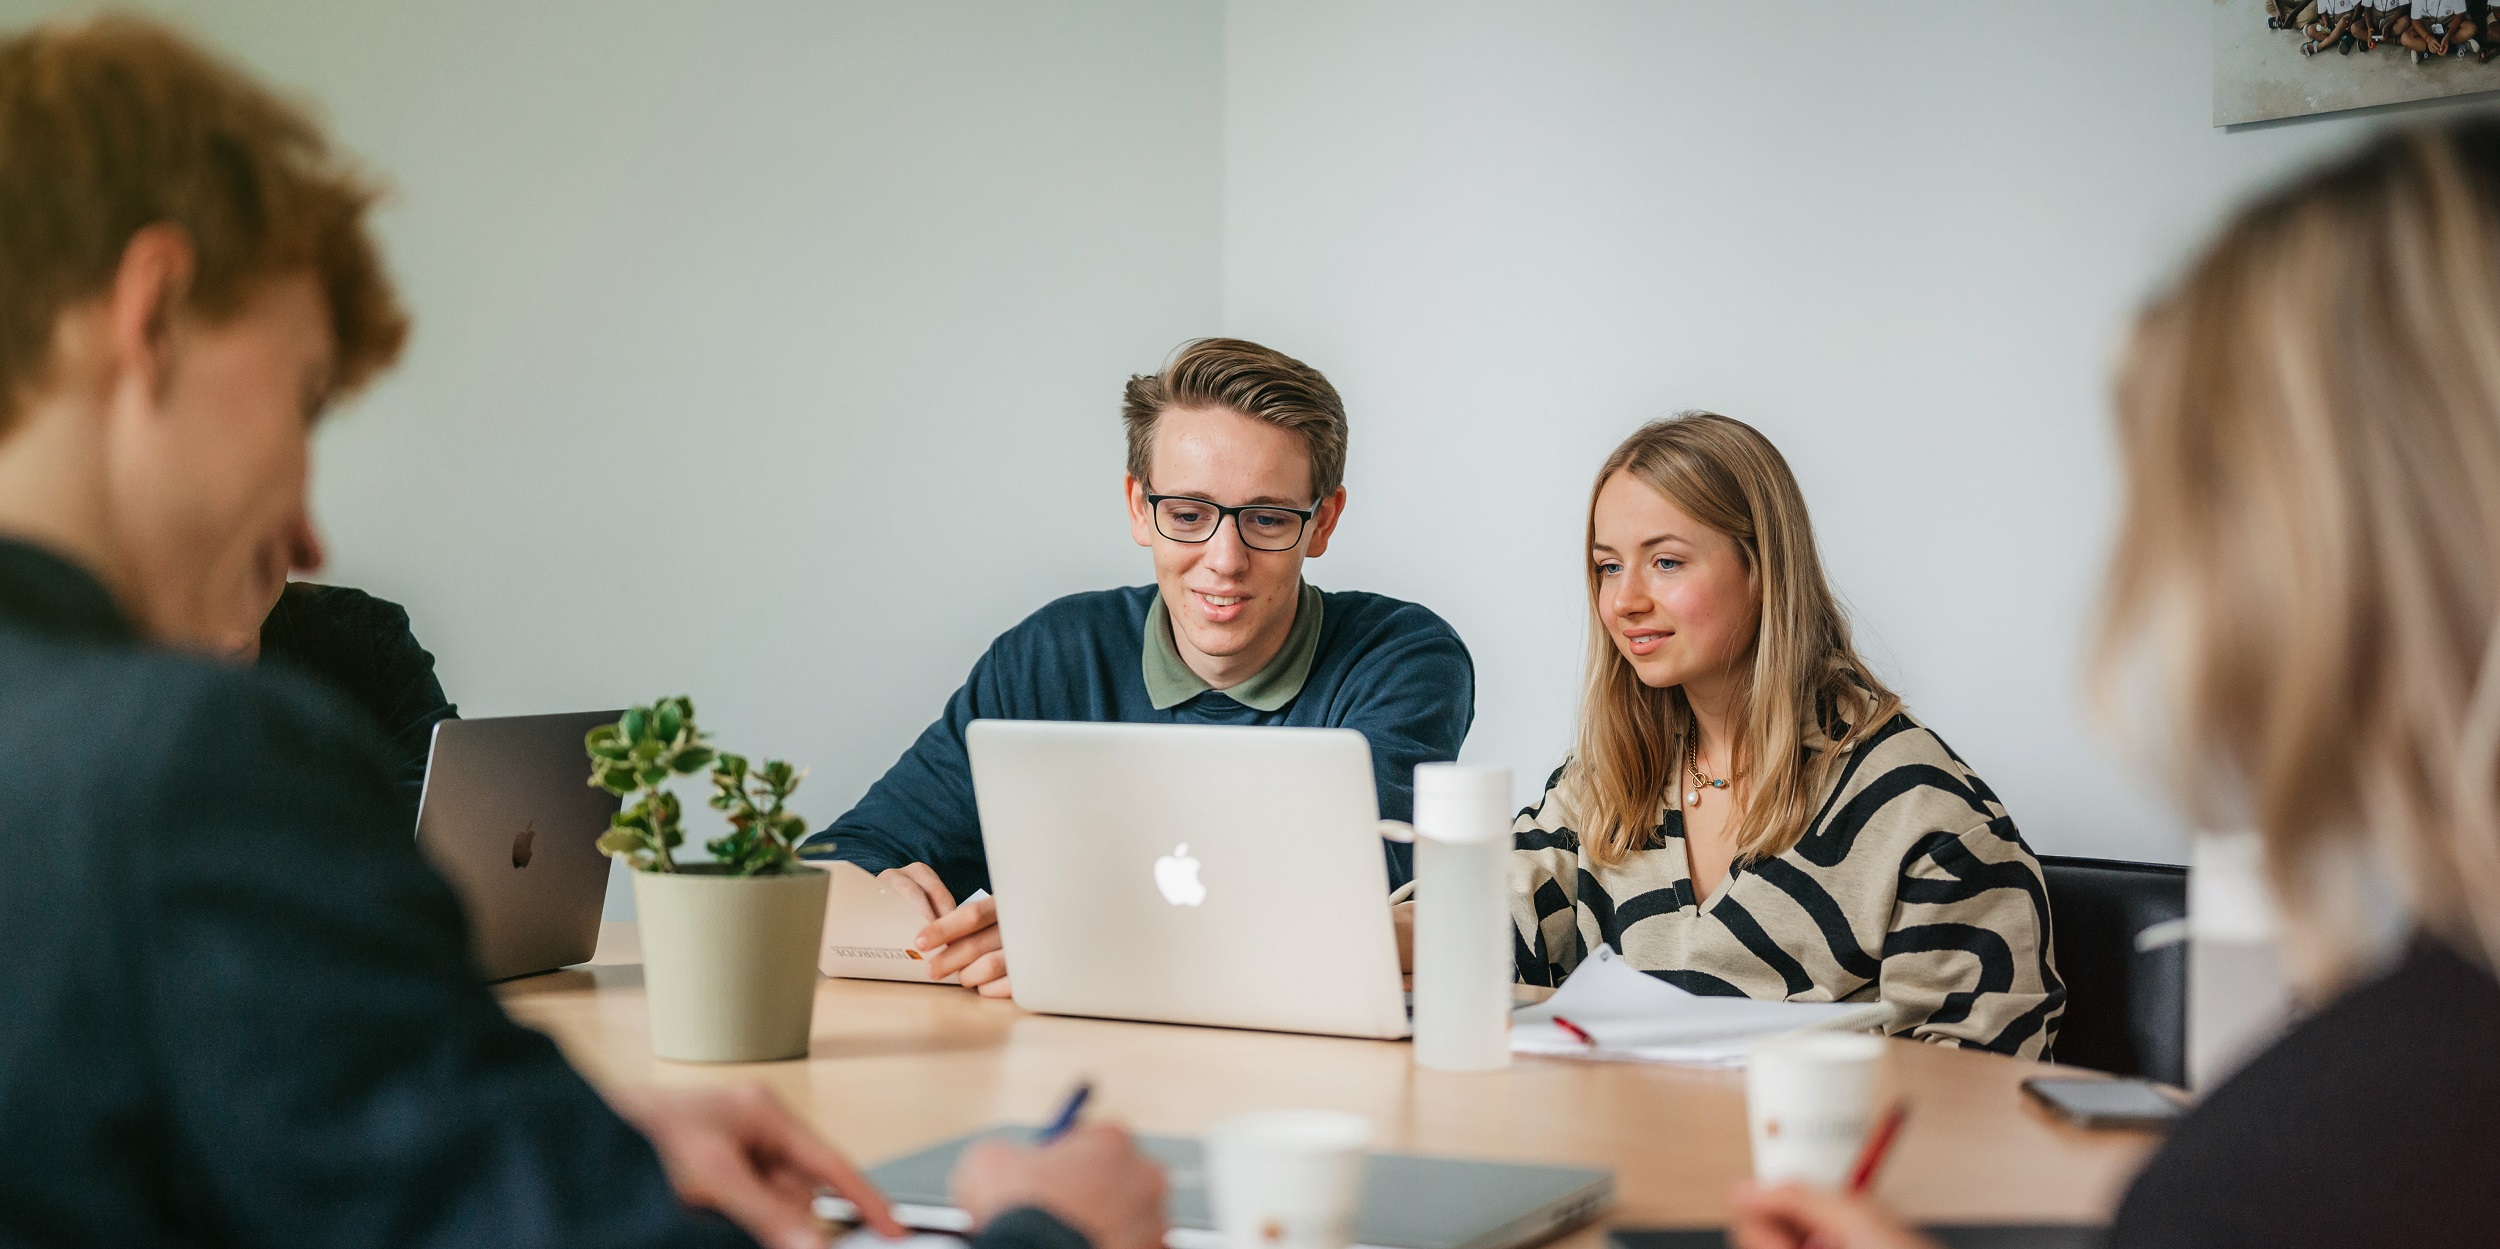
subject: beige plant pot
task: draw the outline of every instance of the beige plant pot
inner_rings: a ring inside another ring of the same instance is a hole
[[[694,867],[668,873],[634,872],[633,877],[654,1056],[664,1059],[695,1062],[750,1062],[800,1058],[808,1051],[817,977],[817,960],[830,878],[815,867],[784,876],[740,877]]]

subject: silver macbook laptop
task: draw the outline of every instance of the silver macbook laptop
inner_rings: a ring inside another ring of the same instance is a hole
[[[488,980],[506,979],[588,961],[595,950],[610,867],[595,843],[619,808],[620,798],[590,786],[583,739],[592,727],[618,720],[621,711],[445,721],[436,725],[422,793],[416,835],[419,848],[458,893],[468,914],[473,954]]]
[[[1545,1239],[1595,1216],[1613,1200],[1612,1173],[1596,1169],[1375,1153],[1366,1166],[1364,1198],[1356,1227],[1356,1249],[1513,1249]],[[1001,1129],[955,1140],[872,1168],[867,1175],[893,1201],[898,1219],[917,1229],[962,1232],[970,1222],[950,1201],[948,1181],[959,1155],[972,1143],[992,1134],[1029,1140],[1030,1129]],[[1222,1249],[1225,1240],[1214,1231],[1198,1140],[1146,1136],[1138,1138],[1139,1148],[1164,1166],[1169,1180],[1167,1245],[1172,1249]],[[828,1198],[819,1202],[820,1215],[845,1220],[856,1215],[846,1202]]]
[[[1368,743],[1354,730],[975,721],[967,734],[978,812],[1017,1004],[1039,1012],[1381,1038],[1405,1037],[1408,1019],[1387,899],[1388,890]]]

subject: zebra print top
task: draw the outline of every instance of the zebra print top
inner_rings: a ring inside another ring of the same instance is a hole
[[[1557,985],[1597,944],[1610,944],[1632,965],[1695,993],[1804,1001],[1881,1001],[1891,1008],[1890,1034],[2035,1058],[2047,1057],[2066,995],[2050,957],[2051,917],[2039,867],[1996,796],[1937,736],[1904,713],[1852,750],[1803,839],[1781,856],[1735,865],[1712,897],[1696,900],[1684,850],[1682,811],[1666,802],[1651,844],[1615,868],[1600,868],[1582,851],[1575,812],[1578,790],[1570,761],[1554,773],[1539,804],[1521,812],[1515,825],[1511,889],[1518,979],[1530,984]]]

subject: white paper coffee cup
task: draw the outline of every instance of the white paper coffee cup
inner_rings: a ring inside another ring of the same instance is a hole
[[[1841,1188],[1873,1128],[1876,1115],[1877,1082],[1884,1048],[1882,1038],[1862,1033],[1806,1032],[1769,1038],[1749,1049],[1746,1070],[1747,1112],[1755,1181],[1764,1185],[1793,1181],[1833,1189]]]
[[[1208,1187],[1215,1224],[1230,1249],[1343,1249],[1352,1243],[1362,1196],[1369,1126],[1361,1117],[1336,1112],[1289,1110],[1254,1114],[1221,1123],[1205,1139]]]

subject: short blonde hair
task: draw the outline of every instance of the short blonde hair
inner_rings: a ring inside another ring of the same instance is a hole
[[[333,392],[348,392],[397,358],[408,324],[363,220],[376,192],[334,154],[320,129],[306,114],[160,24],[124,15],[90,20],[54,22],[0,41],[0,434],[45,383],[56,324],[65,310],[106,291],[133,236],[150,225],[174,224],[188,236],[196,260],[186,304],[208,318],[231,314],[260,280],[299,271],[313,273],[325,293],[337,350]]]
[[[1826,579],[1803,495],[1784,457],[1764,435],[1742,421],[1696,410],[1645,425],[1617,447],[1600,468],[1590,494],[1587,547],[1595,546],[1594,513],[1597,497],[1616,473],[1629,474],[1737,544],[1753,577],[1759,608],[1757,631],[1732,722],[1731,768],[1744,806],[1733,836],[1741,862],[1777,857],[1801,840],[1846,751],[1890,722],[1901,704],[1854,651],[1849,620]],[[1643,683],[1614,643],[1611,624],[1598,613],[1600,578],[1593,563],[1587,570],[1589,617],[1587,668],[1573,768],[1587,810],[1581,831],[1591,860],[1612,867],[1650,845],[1663,803],[1677,782],[1694,719],[1681,689],[1654,689]]]
[[[1308,449],[1314,505],[1334,494],[1342,483],[1348,443],[1347,413],[1338,392],[1318,370],[1271,348],[1241,339],[1203,338],[1184,343],[1158,373],[1132,376],[1124,390],[1122,414],[1127,436],[1127,469],[1139,483],[1149,483],[1155,428],[1167,409],[1220,408],[1279,426],[1300,435]]]
[[[2500,967],[2500,125],[2476,121],[2392,134],[2244,209],[2137,325],[2117,387],[2118,424],[2127,485],[2100,646],[2104,689],[2142,657],[2161,679],[2171,781],[2203,828],[2253,823],[2265,842],[2297,975],[2328,986],[2360,970],[2364,935],[2341,891],[2343,851],[2365,850],[2392,869],[2420,926]]]

